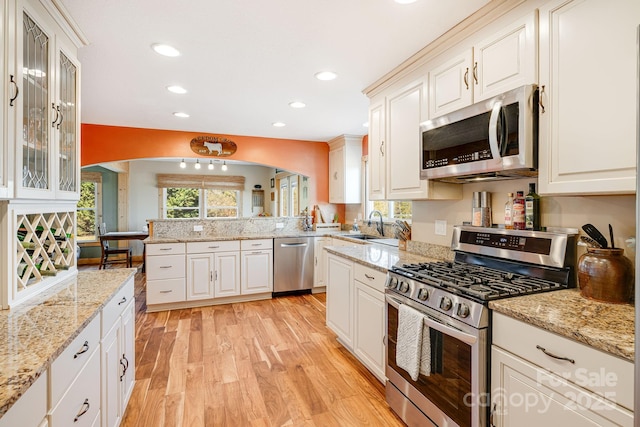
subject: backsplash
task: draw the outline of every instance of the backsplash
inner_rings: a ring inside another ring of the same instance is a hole
[[[302,217],[254,217],[250,218],[204,220],[202,219],[157,219],[149,220],[152,236],[156,238],[191,237],[198,237],[210,235],[235,235],[251,233],[265,233],[299,231],[302,229]],[[194,226],[202,226],[202,231],[194,231]],[[276,224],[282,224],[282,228],[276,228]]]

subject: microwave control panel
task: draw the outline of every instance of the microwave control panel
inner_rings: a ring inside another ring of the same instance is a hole
[[[491,159],[492,157],[490,150],[483,150],[469,153],[459,154],[452,156],[448,156],[436,158],[430,158],[429,152],[425,151],[423,158],[425,159],[423,168],[426,169],[451,165],[460,164],[483,160]],[[437,151],[435,156],[442,155],[442,151]]]

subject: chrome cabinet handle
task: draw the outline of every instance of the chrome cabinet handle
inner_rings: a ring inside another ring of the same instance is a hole
[[[56,109],[55,103],[52,103],[51,106],[55,115],[54,119],[52,121],[52,128],[55,128],[56,122],[58,121],[59,115],[59,109]]]
[[[467,90],[469,89],[468,77],[469,73],[469,68],[467,67],[464,75],[463,80]]]
[[[540,350],[546,355],[550,357],[558,360],[562,360],[567,361],[573,364],[575,364],[575,360],[567,357],[559,356],[549,352],[544,348],[536,344],[536,348]]]
[[[158,250],[165,251],[169,251],[173,249],[174,248],[161,248]]]
[[[380,148],[381,157],[382,156],[384,156],[384,141],[381,141]]]
[[[158,292],[162,294],[170,293],[173,291],[171,290],[162,290]]]
[[[10,83],[12,83],[14,85],[15,89],[15,94],[10,100],[9,104],[10,106],[14,106],[14,102],[17,98],[19,94],[19,88],[16,81],[15,80],[14,75],[10,75]]]
[[[262,243],[253,243],[252,246],[262,246]]]
[[[489,423],[491,427],[495,427],[494,420],[495,413],[496,409],[496,403],[494,403],[491,410]]]
[[[545,107],[543,103],[543,95],[545,92],[545,85],[542,85],[541,88],[539,95],[539,105],[541,109],[541,114],[544,114],[545,112]]]
[[[74,419],[74,422],[77,422],[81,416],[83,416],[90,408],[89,400],[87,397],[82,405],[79,413],[78,413]]]
[[[123,354],[121,360],[120,358],[120,363],[123,368],[122,374],[120,376],[120,381],[122,382],[125,375],[127,371],[129,366],[129,362],[125,355],[126,354]]]
[[[126,303],[127,300],[126,297],[121,298],[123,299],[117,304],[120,305]]]
[[[159,268],[165,269],[169,268],[173,268],[172,267],[171,265],[167,266],[160,266]]]
[[[221,246],[208,246],[209,249],[216,249],[220,247]]]
[[[472,73],[475,84],[478,84],[477,71],[477,60],[474,64],[473,68],[473,72]]]
[[[372,280],[376,278],[373,276],[371,276],[365,273],[365,277],[370,280]]]
[[[83,345],[79,351],[75,353],[73,357],[74,359],[78,358],[81,354],[86,353],[89,349],[89,345],[88,341],[85,341]]]
[[[335,172],[334,173],[333,177],[334,175],[334,180],[337,180],[338,178],[338,174],[339,173]]]

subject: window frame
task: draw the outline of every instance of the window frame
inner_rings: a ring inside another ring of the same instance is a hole
[[[179,188],[177,187],[165,187],[160,188],[161,208],[161,215],[163,219],[180,220],[209,219],[235,219],[242,218],[242,209],[243,191],[230,189],[226,190],[219,190],[203,188],[192,188],[193,190],[197,190],[199,195],[197,207],[167,207],[167,189],[172,188]],[[225,209],[236,209],[236,217],[209,217],[207,214],[207,209],[211,207],[207,205],[206,197],[209,190],[214,191],[235,191],[236,193],[237,206],[214,206],[216,207]],[[166,216],[169,209],[198,209],[198,216],[190,218],[170,218]]]
[[[94,211],[94,231],[93,238],[81,239],[76,229],[76,239],[79,244],[88,243],[95,243],[99,241],[99,233],[98,226],[102,221],[102,180],[100,175],[97,171],[94,176],[93,173],[87,174],[83,177],[81,177],[80,184],[80,194],[82,191],[82,184],[85,182],[91,182],[95,184],[94,195],[95,207],[91,208],[87,208],[76,206],[76,216],[77,218],[80,211]]]

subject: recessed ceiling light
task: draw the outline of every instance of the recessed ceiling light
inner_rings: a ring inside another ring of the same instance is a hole
[[[305,103],[298,101],[292,101],[294,102],[290,102],[289,105],[290,107],[298,109],[300,108],[304,108],[306,105]]]
[[[323,72],[319,72],[314,75],[318,80],[327,81],[333,80],[337,78],[337,74],[335,72],[329,71],[321,71]]]
[[[180,86],[174,85],[172,86],[167,86],[167,90],[173,93],[179,94],[183,94],[187,93],[187,90]]]
[[[169,45],[163,44],[154,44],[150,47],[157,53],[164,56],[172,57],[176,57],[180,55],[180,52],[175,48]]]
[[[415,2],[418,0],[394,0],[396,3],[401,4],[410,4]]]
[[[272,123],[272,126],[277,127],[282,127],[286,126],[286,124],[282,122],[276,122]]]
[[[365,122],[364,124],[363,122],[363,127],[368,128],[369,126],[369,122]]]
[[[182,112],[174,112],[173,115],[177,117],[183,118],[187,118],[190,117],[189,114]]]

